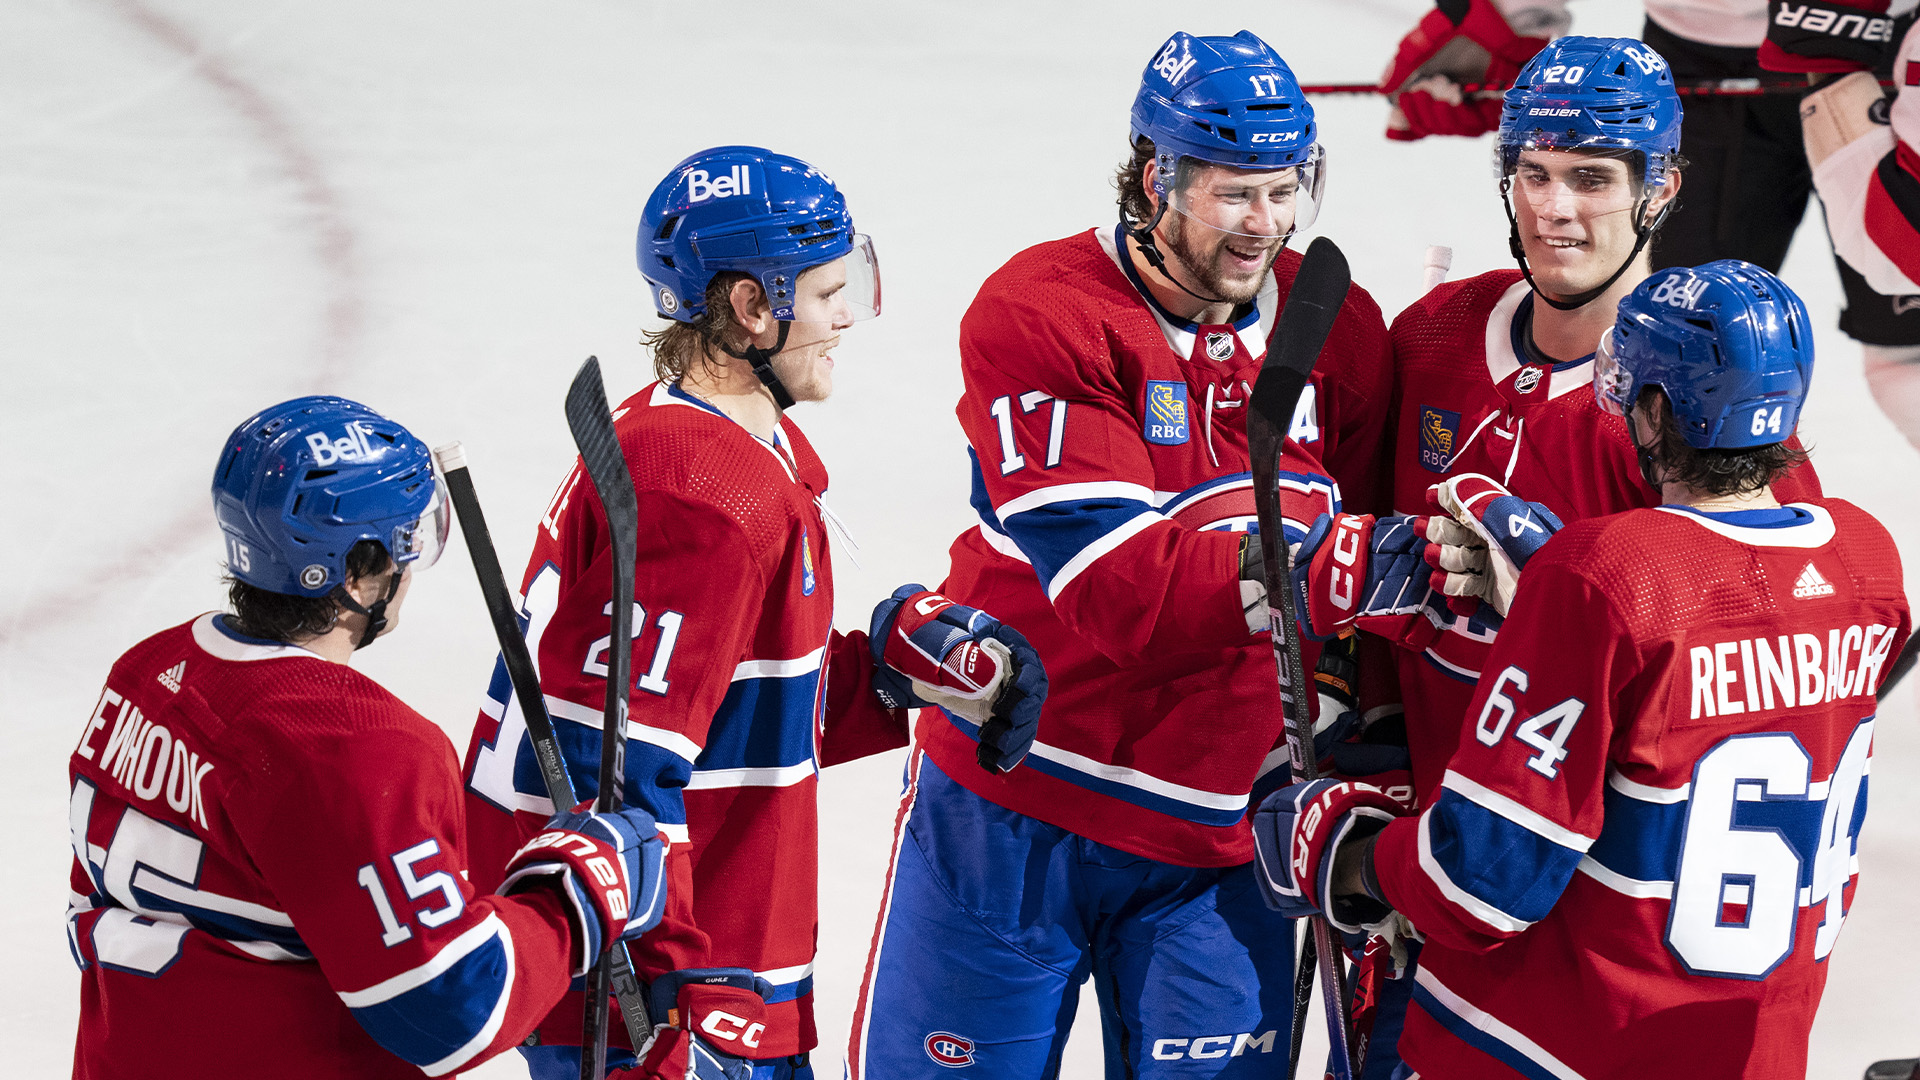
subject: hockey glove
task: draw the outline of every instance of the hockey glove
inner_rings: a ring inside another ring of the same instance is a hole
[[[678,969],[655,978],[648,987],[648,1007],[655,1026],[653,1039],[642,1053],[640,1065],[612,1075],[627,1080],[750,1080],[765,1030],[765,998],[773,991],[770,982],[743,968]]]
[[[1564,524],[1544,504],[1523,501],[1491,478],[1478,474],[1463,474],[1428,488],[1428,499],[1451,519],[1438,517],[1429,520],[1426,536],[1433,543],[1424,554],[1434,569],[1431,586],[1445,595],[1466,600],[1466,607],[1450,602],[1457,614],[1471,614],[1482,600],[1503,618],[1507,615],[1523,566]]]
[[[668,845],[650,814],[635,807],[604,813],[592,812],[590,803],[583,803],[573,811],[556,815],[510,859],[499,895],[511,895],[539,885],[553,885],[570,907],[580,948],[572,974],[582,975],[613,939],[637,937],[659,923],[664,911],[666,879],[662,866]]]
[[[1404,711],[1398,705],[1377,707],[1361,714],[1357,699],[1359,635],[1347,633],[1326,643],[1317,662],[1314,677],[1318,697],[1314,744],[1321,773],[1361,781],[1382,789],[1411,810],[1411,760],[1406,738]]]
[[[1441,0],[1403,40],[1379,84],[1393,106],[1386,134],[1391,140],[1412,141],[1432,134],[1481,135],[1498,127],[1501,102],[1498,94],[1471,101],[1463,100],[1459,84],[1476,83],[1505,87],[1553,35],[1553,17],[1531,19],[1528,29],[1545,30],[1544,36],[1522,36],[1491,0]]]
[[[1023,635],[986,614],[916,584],[903,585],[874,609],[869,638],[876,665],[872,688],[888,708],[939,706],[974,731],[978,741],[977,760],[988,772],[1007,773],[1019,764],[1033,743],[1049,684],[1039,655]]]
[[[1303,633],[1316,640],[1327,640],[1349,629],[1359,617],[1406,614],[1420,610],[1427,598],[1429,569],[1423,554],[1428,541],[1415,530],[1415,518],[1341,514],[1319,516],[1294,554],[1293,581]]]
[[[1371,785],[1324,779],[1285,787],[1266,798],[1254,815],[1253,828],[1262,894],[1271,908],[1290,918],[1301,918],[1324,912],[1341,933],[1354,936],[1382,923],[1391,915],[1391,908],[1370,894],[1332,893],[1332,869],[1341,844],[1362,843],[1406,812],[1396,801]]]
[[[1897,39],[1894,35],[1896,20],[1888,15],[1890,0],[1771,0],[1766,38],[1759,48],[1758,61],[1762,69],[1796,73],[1842,73],[1875,69],[1891,59]]]

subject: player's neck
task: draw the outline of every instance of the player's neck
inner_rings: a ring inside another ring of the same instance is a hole
[[[683,377],[680,384],[682,390],[711,406],[762,440],[772,442],[781,416],[781,411],[766,388],[743,361],[721,356],[711,357],[708,365],[693,365]]]
[[[1193,323],[1206,325],[1230,323],[1235,304],[1231,302],[1210,304],[1192,295],[1149,263],[1138,240],[1128,233],[1126,239],[1128,254],[1133,266],[1155,301],[1169,313]],[[1156,234],[1157,246],[1171,266],[1177,263],[1177,256],[1166,256],[1169,249],[1164,239]]]
[[[1540,352],[1559,361],[1575,360],[1593,352],[1600,338],[1614,323],[1620,301],[1651,273],[1649,257],[1644,252],[1636,257],[1634,265],[1598,297],[1572,310],[1563,310],[1537,300],[1534,304],[1529,332],[1533,343]]]
[[[349,664],[356,650],[356,644],[366,627],[366,617],[343,611],[335,625],[324,634],[291,642],[295,646],[314,653],[329,661],[344,665]]]
[[[1707,512],[1732,512],[1746,510],[1775,509],[1781,506],[1768,487],[1764,487],[1756,491],[1733,495],[1716,495],[1703,492],[1681,483],[1669,482],[1662,485],[1662,500],[1665,505],[1676,505]]]

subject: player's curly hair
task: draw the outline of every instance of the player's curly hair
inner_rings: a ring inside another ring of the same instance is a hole
[[[1699,449],[1686,442],[1667,397],[1658,386],[1642,387],[1637,402],[1638,409],[1652,420],[1658,432],[1654,445],[1650,449],[1653,459],[1652,472],[1662,481],[1680,483],[1710,495],[1741,495],[1760,491],[1810,458],[1807,451],[1782,442],[1744,449]]]
[[[1156,148],[1154,142],[1146,136],[1140,136],[1134,141],[1131,154],[1116,170],[1113,182],[1118,194],[1118,203],[1124,217],[1142,225],[1153,219],[1154,205],[1147,192],[1144,175],[1147,165],[1154,159]],[[1177,188],[1185,185],[1202,165],[1194,159],[1183,156],[1180,160],[1172,186]]]
[[[306,597],[274,592],[251,585],[229,574],[225,578],[236,629],[246,636],[292,644],[323,635],[333,628],[343,608],[334,596]],[[359,579],[390,573],[392,565],[386,547],[377,540],[361,539],[350,548],[344,566],[349,577]]]
[[[725,353],[730,345],[737,350],[744,335],[733,318],[730,293],[735,282],[754,279],[743,272],[722,271],[713,277],[705,290],[703,312],[690,323],[667,319],[662,329],[641,331],[641,343],[652,351],[656,377],[663,382],[673,382],[683,378],[696,362],[708,369],[714,364],[714,352]]]

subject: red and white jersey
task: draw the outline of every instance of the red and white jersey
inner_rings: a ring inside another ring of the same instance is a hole
[[[642,978],[693,966],[751,968],[774,985],[760,1044],[723,1048],[755,1059],[794,1054],[816,1045],[810,998],[817,920],[817,774],[819,766],[906,744],[905,715],[885,709],[870,690],[872,663],[865,633],[834,633],[832,571],[819,500],[828,488],[826,470],[798,428],[784,418],[769,443],[674,384],[654,383],[622,403],[614,422],[639,498],[632,675],[624,799],[652,813],[669,839],[667,917],[630,949]],[[602,505],[577,461],[541,521],[523,583],[523,617],[549,711],[581,799],[596,791],[610,623],[611,553]],[[474,848],[488,874],[554,813],[503,665],[498,663],[468,753],[469,804]],[[575,992],[540,1030],[545,1043],[579,1045],[582,1002]]]
[[[1592,391],[1593,355],[1554,364],[1530,361],[1526,341],[1536,297],[1517,270],[1501,270],[1438,286],[1395,318],[1391,328],[1395,389],[1392,507],[1399,514],[1428,514],[1427,487],[1466,472],[1491,476],[1524,500],[1543,503],[1565,523],[1657,504],[1659,496],[1643,482],[1623,421],[1599,409]],[[1415,791],[1422,797],[1433,790],[1459,736],[1466,708],[1498,630],[1476,618],[1456,617],[1437,604],[1438,610],[1416,617],[1395,664],[1406,709]],[[1819,497],[1821,491],[1811,465],[1802,465],[1773,487],[1781,501]]]
[[[575,947],[560,898],[541,889],[507,899],[484,894],[470,884],[458,761],[444,733],[368,678],[304,649],[240,636],[211,613],[142,641],[115,663],[70,760],[73,865],[67,933],[83,977],[75,1078],[199,1078],[247,1072],[302,1078],[441,1076],[472,1065],[519,1043],[566,990]]]
[[[1529,564],[1439,792],[1419,817],[1393,821],[1375,842],[1373,862],[1386,897],[1426,935],[1399,1053],[1426,1076],[1712,1080],[1805,1076],[1808,1034],[1855,881],[1879,682],[1911,627],[1896,547],[1878,521],[1840,499],[1712,515],[1677,507],[1637,510],[1569,526]]]
[[[1111,846],[1186,866],[1233,865],[1253,857],[1244,817],[1256,777],[1286,761],[1275,665],[1267,634],[1248,632],[1239,579],[1241,538],[1256,523],[1245,425],[1249,392],[1300,258],[1289,250],[1246,313],[1232,325],[1194,325],[1161,310],[1139,280],[1117,231],[1101,228],[1022,251],[987,280],[962,322],[960,343],[966,391],[957,409],[974,460],[973,501],[982,523],[956,539],[944,592],[1022,631],[1040,651],[1051,687],[1032,752],[1013,773],[993,777],[977,766],[972,738],[937,710],[923,712],[917,735],[942,770],[985,799]],[[1281,467],[1282,506],[1292,538],[1339,502],[1330,475],[1353,484],[1363,504],[1373,500],[1387,367],[1384,327],[1376,304],[1357,286],[1348,293],[1322,360],[1294,418]]]
[[[1873,291],[1919,304],[1920,264],[1920,26],[1909,30],[1900,46],[1894,72],[1898,94],[1881,123],[1858,123],[1860,136],[1834,149],[1809,134],[1808,150],[1813,166],[1813,179],[1821,199],[1836,253],[1861,274]],[[1863,101],[1831,101],[1829,108],[1862,109]],[[1879,97],[1879,88],[1870,82],[1860,90],[1868,102]],[[1896,304],[1896,314],[1910,308]]]

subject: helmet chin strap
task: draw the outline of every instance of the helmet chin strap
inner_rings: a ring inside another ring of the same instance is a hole
[[[1642,223],[1636,230],[1636,242],[1628,257],[1605,282],[1594,288],[1576,294],[1569,300],[1558,300],[1544,293],[1534,279],[1525,255],[1516,214],[1510,196],[1511,178],[1503,176],[1500,183],[1502,204],[1510,223],[1510,250],[1527,282],[1539,299],[1557,310],[1570,311],[1584,306],[1605,293],[1634,263],[1653,235],[1661,226],[1673,207],[1672,199],[1662,206],[1652,222],[1645,221],[1652,194],[1644,196],[1635,211],[1635,218]]]
[[[1233,303],[1226,299],[1206,296],[1196,292],[1185,285],[1171,273],[1163,254],[1159,251],[1154,233],[1155,229],[1166,213],[1168,201],[1165,197],[1157,201],[1154,216],[1144,225],[1139,225],[1129,218],[1123,206],[1121,214],[1121,223],[1127,235],[1137,242],[1147,263],[1162,276],[1188,295],[1209,305]]]
[[[384,630],[388,624],[386,613],[388,604],[397,592],[404,570],[399,564],[395,564],[385,595],[369,607],[361,606],[343,584],[335,587],[332,593],[337,602],[353,612],[366,616],[368,620],[367,627],[354,647],[357,651],[370,645]]]
[[[796,402],[772,368],[770,359],[786,346],[791,327],[790,321],[778,321],[778,333],[775,345],[770,350],[751,345],[738,352],[723,345],[723,349],[731,356],[748,361],[753,372],[767,389],[781,411],[793,408]]]
[[[1649,487],[1657,493],[1663,493],[1664,483],[1654,474],[1657,464],[1654,458],[1652,445],[1643,446],[1639,441],[1632,417],[1634,411],[1630,410],[1624,419],[1630,443],[1634,447],[1638,466],[1642,477]]]

